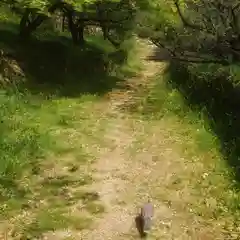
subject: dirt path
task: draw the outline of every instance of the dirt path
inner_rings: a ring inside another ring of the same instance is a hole
[[[134,162],[128,161],[128,149],[135,140],[134,137],[134,133],[131,128],[130,122],[127,116],[120,112],[119,107],[125,104],[126,101],[131,101],[134,88],[140,85],[144,85],[152,77],[158,72],[162,65],[152,62],[148,62],[145,58],[151,54],[152,46],[148,45],[142,52],[141,56],[144,68],[141,77],[136,77],[128,80],[128,84],[130,87],[129,91],[124,90],[112,92],[108,108],[109,114],[116,117],[112,118],[109,130],[104,138],[110,142],[110,148],[105,149],[106,151],[102,153],[95,166],[97,174],[98,183],[92,187],[97,190],[100,195],[101,199],[106,207],[106,214],[100,219],[96,223],[92,232],[83,234],[82,238],[85,239],[104,240],[111,239],[129,239],[129,234],[134,228],[134,216],[136,215],[137,207],[135,202],[131,202],[123,203],[127,196],[133,199],[137,193],[138,189],[133,188],[132,181],[135,176],[143,171],[143,166],[133,166]],[[133,172],[132,166],[137,171]],[[147,199],[148,195],[144,197]]]
[[[131,117],[130,114],[121,111],[121,107],[127,102],[134,100],[135,92],[139,85],[143,88],[146,87],[151,87],[150,80],[165,67],[164,63],[151,62],[146,60],[146,57],[151,54],[152,46],[145,46],[141,54],[144,67],[141,76],[129,79],[128,84],[130,87],[129,91],[123,90],[112,92],[106,110],[109,116],[109,127],[107,133],[103,138],[108,143],[106,148],[100,150],[98,160],[95,165],[97,182],[92,186],[94,190],[98,192],[102,201],[106,208],[106,211],[102,217],[96,220],[92,231],[81,232],[81,239],[92,240],[116,240],[139,239],[138,234],[135,228],[134,220],[141,204],[142,205],[149,197],[155,206],[155,215],[154,226],[148,239],[177,239],[181,240],[190,239],[219,239],[208,228],[204,227],[197,217],[191,214],[191,209],[187,207],[188,200],[193,201],[197,201],[189,196],[188,187],[188,182],[179,190],[174,189],[174,182],[178,175],[184,176],[186,173],[186,162],[173,144],[174,133],[169,131],[175,124],[159,120],[155,123],[152,123],[149,135],[145,135],[145,130],[148,126],[139,119]],[[188,171],[192,171],[192,165],[188,164]],[[140,148],[135,148],[140,138]]]

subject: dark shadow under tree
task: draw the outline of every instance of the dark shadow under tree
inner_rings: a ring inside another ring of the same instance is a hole
[[[170,65],[169,70],[170,75],[169,80],[170,86],[177,89],[183,95],[187,105],[189,105],[192,110],[204,113],[208,125],[220,141],[220,148],[225,159],[230,166],[233,167],[235,173],[235,177],[240,183],[240,113],[239,109],[240,105],[240,89],[238,86],[234,86],[232,82],[234,77],[230,73],[231,67],[226,67],[224,68],[220,65],[212,65],[212,67],[206,65],[206,64],[199,66],[191,66],[173,61]],[[199,68],[205,68],[204,72],[199,71]]]
[[[27,89],[36,94],[41,92],[47,94],[54,95],[59,97],[63,96],[68,97],[77,97],[84,93],[102,95],[110,91],[118,85],[118,83],[124,80],[115,75],[111,74],[110,64],[115,65],[116,59],[111,58],[111,54],[106,52],[93,44],[86,43],[85,48],[73,47],[69,38],[61,38],[53,40],[40,40],[34,37],[31,38],[27,43],[19,41],[16,34],[8,30],[0,29],[1,38],[0,42],[3,53],[3,58],[16,61],[22,70],[24,75],[24,83],[20,78],[17,87],[20,89]],[[122,62],[116,64],[121,65],[127,56],[125,52],[119,51],[120,55],[126,55],[122,58],[121,56]]]

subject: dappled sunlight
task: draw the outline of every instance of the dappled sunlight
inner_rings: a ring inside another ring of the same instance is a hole
[[[195,19],[196,11],[185,9],[179,1],[160,3],[143,0],[139,1],[111,0],[97,2],[91,1],[14,1],[4,0],[0,7],[0,190],[0,209],[1,213],[0,238],[19,239],[102,239],[112,239],[116,240],[135,239],[144,234],[137,227],[135,221],[144,203],[149,201],[154,207],[153,225],[147,235],[152,239],[236,239],[239,235],[240,211],[239,178],[240,130],[238,126],[239,83],[238,48],[235,39],[237,28],[235,11],[240,11],[240,5],[233,6],[237,0],[232,0],[229,6],[218,0],[210,0],[203,9],[196,0],[187,6],[199,8],[203,14]],[[209,19],[206,10],[210,7],[227,17],[227,22],[221,17],[221,28],[215,27],[218,16]],[[225,13],[228,7],[232,9],[231,15]],[[215,33],[221,39],[215,42]],[[189,19],[183,16],[188,11]]]

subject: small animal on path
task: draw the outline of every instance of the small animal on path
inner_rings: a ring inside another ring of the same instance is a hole
[[[147,237],[147,233],[151,228],[152,224],[153,212],[154,212],[153,205],[152,205],[149,200],[146,204],[145,203],[141,209],[141,211],[135,219],[136,227],[139,233],[141,238],[145,238]]]

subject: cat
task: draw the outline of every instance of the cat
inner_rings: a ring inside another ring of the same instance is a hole
[[[136,227],[141,237],[142,238],[143,238],[147,237],[147,233],[151,228],[152,224],[152,220],[154,213],[154,209],[152,204],[151,204],[149,200],[148,202],[143,205],[140,212],[136,218],[135,217]]]

